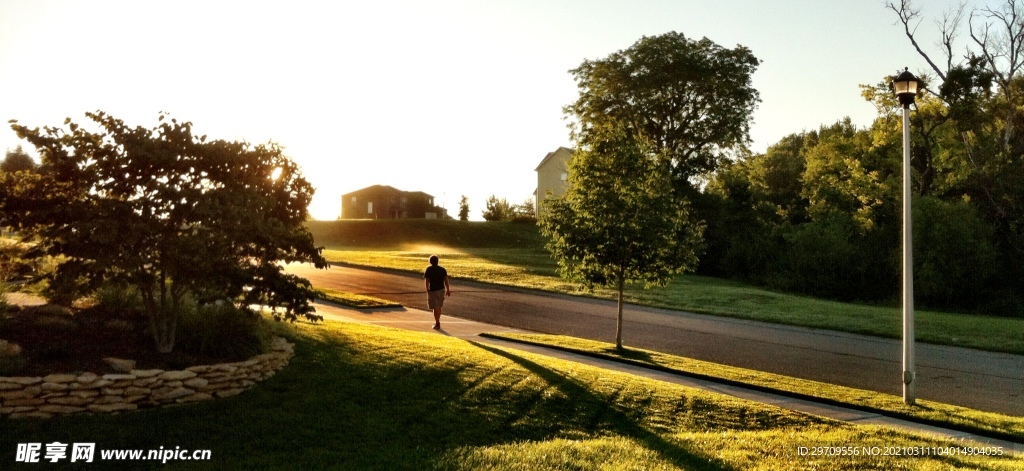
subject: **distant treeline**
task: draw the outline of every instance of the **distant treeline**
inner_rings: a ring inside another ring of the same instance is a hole
[[[868,129],[858,129],[847,119],[818,130],[789,135],[763,153],[744,157],[719,168],[698,199],[708,226],[700,271],[706,275],[734,278],[777,289],[842,300],[897,304],[901,287],[901,127],[898,113],[881,115]],[[932,97],[919,98],[919,109],[913,113],[913,222],[915,295],[918,306],[1007,315],[1024,315],[1024,134],[1008,135],[995,113],[973,113],[965,124],[954,119],[956,110]],[[999,106],[998,98],[992,98],[988,106]]]
[[[1013,0],[991,8],[965,6],[939,20],[941,49],[932,57],[917,44],[931,42],[915,31],[923,13],[908,2],[888,2],[930,71],[921,74],[921,88],[911,112],[914,286],[917,305],[974,312],[1024,316],[1024,77],[1021,66],[1022,45],[1024,2]],[[708,227],[701,271],[707,274],[739,278],[775,288],[844,300],[896,302],[901,288],[902,112],[888,77],[876,85],[861,85],[862,96],[878,110],[878,116],[867,129],[856,129],[848,119],[820,129],[787,136],[761,154],[745,156],[718,168],[698,196]],[[954,49],[966,29],[971,32],[964,56]]]

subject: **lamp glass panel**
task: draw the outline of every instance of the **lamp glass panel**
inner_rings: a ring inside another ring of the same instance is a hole
[[[895,81],[894,84],[894,90],[897,95],[908,93],[912,93],[909,91],[912,81]],[[916,93],[916,86],[914,93]]]

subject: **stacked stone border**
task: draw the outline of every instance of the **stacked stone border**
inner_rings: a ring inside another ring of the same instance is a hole
[[[270,377],[286,365],[294,354],[294,345],[277,336],[272,341],[270,353],[254,356],[246,361],[189,367],[183,370],[144,370],[134,369],[127,373],[98,375],[94,373],[72,374],[53,374],[42,377],[0,377],[0,417],[18,418],[29,417],[45,418],[76,413],[115,413],[149,407],[205,401],[237,395]]]

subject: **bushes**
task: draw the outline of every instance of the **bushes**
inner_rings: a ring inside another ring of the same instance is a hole
[[[816,220],[794,225],[779,225],[774,228],[781,235],[782,243],[770,244],[772,227],[762,227],[754,217],[744,221],[729,221],[728,225],[708,233],[716,238],[708,242],[717,250],[708,253],[715,259],[704,261],[706,267],[719,270],[714,274],[747,279],[777,289],[845,301],[894,302],[899,299],[901,282],[901,230],[898,219],[879,218],[880,222],[869,229],[860,226],[848,215],[836,213]],[[914,285],[915,303],[920,307],[1007,314],[1019,311],[1022,305],[1003,279],[1010,271],[995,242],[995,231],[974,206],[964,201],[947,201],[932,197],[921,197],[914,200]]]
[[[27,248],[22,244],[20,244],[10,239],[0,238],[0,281],[5,281],[25,277],[31,270],[31,266],[24,260],[24,255]]]
[[[270,336],[262,317],[247,309],[240,308],[231,303],[221,301],[216,304],[199,305],[190,297],[186,297],[181,303],[178,314],[177,339],[176,350],[180,353],[192,354],[234,360],[238,360],[266,352],[269,348]],[[141,294],[135,286],[119,284],[107,284],[97,291],[94,296],[99,305],[123,318],[133,318],[141,320],[144,316]]]
[[[177,343],[176,352],[234,360],[240,360],[268,351],[271,337],[262,317],[247,309],[239,308],[231,303],[199,305],[189,297],[182,302],[178,316]],[[111,283],[103,286],[94,295],[97,304],[110,314],[120,319],[133,319],[137,322],[143,322],[144,315],[141,296],[137,288],[129,285]]]
[[[191,304],[183,309],[178,320],[177,347],[190,353],[220,357],[230,360],[240,360],[269,351],[271,336],[262,317],[247,309],[241,309],[229,303],[198,306]]]
[[[989,304],[992,297],[999,273],[1000,260],[993,242],[993,228],[987,225],[974,208],[965,202],[948,202],[928,197],[914,200],[914,242],[915,296],[925,304],[963,308]]]
[[[787,274],[784,278],[789,286],[781,286],[786,289],[820,296],[827,295],[847,300],[854,296],[848,283],[843,282],[855,268],[858,252],[852,240],[855,229],[844,221],[832,220],[804,224],[793,229],[786,237],[788,245],[785,255],[785,270]]]
[[[794,227],[785,236],[787,246],[783,255],[783,273],[773,280],[776,288],[846,301],[860,301],[886,299],[893,295],[898,285],[898,269],[893,263],[892,254],[880,240],[886,236],[882,231],[863,232],[851,218],[832,217]]]
[[[98,304],[111,311],[124,315],[136,315],[141,316],[143,312],[141,295],[136,287],[130,285],[109,283],[98,289],[94,296]]]

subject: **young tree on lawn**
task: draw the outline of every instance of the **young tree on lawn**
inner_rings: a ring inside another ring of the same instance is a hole
[[[468,221],[469,211],[469,201],[467,196],[462,195],[460,199],[459,206],[459,211],[458,216],[460,221]]]
[[[515,217],[524,218],[536,218],[536,213],[534,199],[532,198],[526,198],[524,202],[519,205],[513,206],[513,212]]]
[[[67,119],[63,127],[27,128],[12,120],[12,129],[37,148],[42,161],[39,173],[2,174],[7,192],[0,192],[0,214],[27,237],[39,239],[38,253],[63,256],[51,284],[87,292],[106,281],[125,282],[139,286],[158,352],[173,350],[178,312],[186,294],[200,300],[229,299],[244,307],[256,303],[284,309],[283,317],[294,321],[299,315],[318,319],[309,303],[315,296],[309,281],[283,272],[282,262],[309,262],[322,269],[327,266],[304,223],[314,189],[277,144],[253,145],[244,142],[210,141],[192,134],[192,123],[159,117],[160,124],[152,129],[130,127],[101,111],[87,114],[96,133]]]
[[[486,221],[505,221],[511,219],[514,215],[513,209],[512,207],[505,198],[499,199],[496,196],[492,195],[485,201],[485,211],[483,212],[483,216]]]
[[[569,164],[569,188],[563,196],[550,199],[540,221],[541,232],[550,239],[547,247],[557,262],[561,275],[591,288],[598,286],[615,288],[618,294],[616,346],[622,348],[623,290],[627,282],[644,282],[646,287],[665,284],[675,274],[696,267],[703,226],[692,218],[687,204],[681,204],[673,197],[672,180],[654,145],[641,137],[631,136],[622,128],[606,129],[589,146],[579,150]]]
[[[691,40],[676,31],[657,36],[643,37],[630,47],[598,60],[587,60],[572,71],[579,90],[579,98],[564,109],[572,124],[572,134],[576,142],[592,140],[612,123],[616,126],[624,126],[628,134],[642,136],[656,148],[659,154],[671,168],[676,188],[685,193],[696,189],[692,179],[704,176],[716,169],[722,156],[734,148],[749,143],[750,118],[759,100],[759,93],[752,87],[752,75],[760,62],[747,47],[738,45],[733,49],[724,48],[706,38]]]

